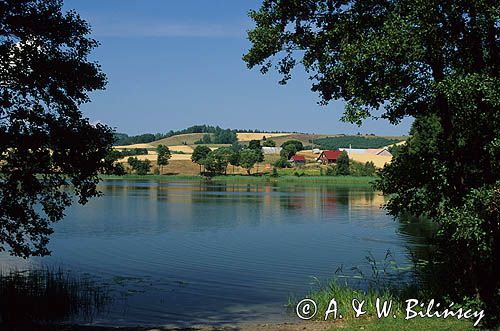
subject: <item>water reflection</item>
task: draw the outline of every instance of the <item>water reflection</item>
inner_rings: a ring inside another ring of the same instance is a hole
[[[51,257],[30,260],[31,264],[59,265],[82,272],[88,272],[103,279],[113,287],[120,298],[107,315],[97,316],[96,324],[150,325],[235,322],[239,321],[282,320],[287,318],[283,308],[289,294],[304,295],[310,288],[311,276],[329,279],[339,265],[351,266],[363,264],[368,253],[381,260],[389,248],[398,261],[407,261],[407,246],[418,249],[422,244],[422,236],[409,225],[400,225],[379,208],[385,202],[382,195],[365,187],[347,187],[318,184],[286,184],[266,183],[250,184],[189,181],[132,181],[118,180],[104,182],[99,186],[105,196],[91,201],[87,206],[73,206],[68,210],[66,219],[57,225],[50,246],[54,253]],[[12,265],[21,261],[0,254],[0,263]]]

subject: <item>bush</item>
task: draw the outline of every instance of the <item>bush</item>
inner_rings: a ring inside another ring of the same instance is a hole
[[[275,167],[280,168],[286,168],[290,167],[290,163],[289,163],[288,159],[284,158],[279,158],[274,164]]]
[[[147,175],[151,168],[151,162],[148,160],[142,160],[144,161],[139,160],[135,157],[129,157],[128,159],[128,163],[131,167],[133,171],[135,171],[137,175]]]

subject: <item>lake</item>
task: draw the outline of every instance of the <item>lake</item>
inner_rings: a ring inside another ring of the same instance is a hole
[[[424,233],[395,221],[380,208],[384,198],[366,186],[340,186],[306,183],[254,183],[250,184],[172,180],[108,180],[99,184],[104,196],[93,200],[85,206],[75,205],[68,209],[64,220],[57,224],[49,246],[53,253],[51,257],[33,258],[27,261],[1,254],[0,261],[1,268],[49,266],[88,275],[109,286],[114,299],[105,312],[96,315],[91,323],[102,325],[177,325],[233,323],[265,321],[281,321],[295,318],[284,308],[290,295],[302,298],[313,286],[314,276],[323,281],[331,278],[341,264],[346,271],[355,266],[367,271],[366,258],[369,254],[382,261],[389,249],[399,264],[407,263],[408,248],[418,249],[424,245]]]

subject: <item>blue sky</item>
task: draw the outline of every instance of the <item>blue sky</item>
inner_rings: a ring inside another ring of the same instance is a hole
[[[65,9],[76,9],[83,18],[91,24],[94,36],[102,45],[92,53],[92,59],[100,63],[109,80],[107,90],[91,94],[92,102],[81,107],[84,114],[92,120],[106,123],[118,131],[131,134],[164,132],[180,129],[197,124],[208,124],[231,128],[291,131],[332,134],[337,133],[373,133],[383,135],[399,135],[408,133],[411,119],[406,120],[398,126],[394,126],[383,120],[365,122],[362,127],[338,121],[344,108],[342,101],[331,102],[327,107],[317,106],[318,95],[310,91],[311,83],[300,69],[285,87],[278,84],[279,77],[275,74],[261,75],[257,69],[248,70],[241,57],[250,47],[245,32],[253,26],[247,15],[248,9],[258,9],[260,1],[248,0],[65,0]]]

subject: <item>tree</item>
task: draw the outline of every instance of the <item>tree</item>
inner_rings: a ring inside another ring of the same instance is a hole
[[[376,168],[374,163],[371,161],[369,161],[365,163],[364,168],[364,175],[367,176],[374,176],[376,172]]]
[[[299,1],[265,0],[259,10],[249,13],[257,25],[248,33],[252,46],[244,58],[250,68],[259,66],[265,74],[272,66],[272,59],[277,58],[278,71],[283,77],[281,84],[290,79],[292,70],[298,63],[302,63],[312,80],[312,90],[319,93],[322,105],[339,98],[346,101],[343,120],[359,124],[374,113],[396,125],[404,116],[414,116],[417,122],[436,121],[436,129],[431,140],[426,141],[427,130],[420,126],[415,132],[423,138],[410,139],[410,143],[402,147],[394,161],[382,171],[378,187],[392,196],[386,208],[394,215],[409,213],[429,216],[441,226],[438,244],[439,255],[444,261],[461,260],[461,272],[450,273],[444,287],[451,298],[480,297],[489,310],[487,316],[498,316],[500,297],[500,230],[494,202],[486,210],[490,212],[479,213],[480,196],[493,196],[500,177],[500,87],[498,52],[500,44],[498,3],[486,0],[458,1],[331,1],[327,0]],[[450,217],[466,207],[468,219],[458,218],[459,222],[450,222]],[[420,149],[419,142],[439,145],[434,154],[429,152],[433,147]],[[482,241],[473,239],[472,233],[482,233]],[[479,242],[487,245],[488,254],[479,246]],[[451,270],[458,265],[449,263]]]
[[[151,168],[151,161],[147,160],[140,160],[136,157],[129,157],[127,163],[131,166],[132,170],[136,172],[137,175],[141,175],[142,176],[147,175]]]
[[[262,144],[263,147],[276,147],[276,145],[275,141],[274,141],[270,139],[266,139]]]
[[[210,152],[204,160],[202,161],[205,168],[211,175],[217,175],[222,174],[226,172],[227,166],[229,161],[228,156],[225,151],[220,151],[216,150]]]
[[[281,158],[277,160],[274,164],[275,167],[282,168],[286,168],[290,167],[290,163],[288,158],[281,157]]]
[[[248,146],[249,149],[257,150],[261,150],[261,144],[260,140],[250,140]]]
[[[336,171],[338,175],[348,175],[350,174],[349,163],[349,157],[346,151],[343,151],[339,156],[337,159],[336,167],[337,171]]]
[[[161,145],[158,145],[156,149],[157,151],[157,163],[161,170],[164,165],[168,165],[169,161],[169,160],[172,156],[170,151],[168,147],[164,145],[160,144]],[[160,173],[161,175],[161,171],[160,169]]]
[[[111,149],[106,156],[104,160],[107,164],[103,172],[104,174],[111,175],[116,175],[121,176],[125,175],[125,170],[122,164],[116,161],[123,157],[123,154],[115,149]]]
[[[240,165],[247,170],[248,175],[250,175],[251,168],[258,162],[259,158],[259,154],[255,150],[247,148],[247,149],[242,150],[240,153]]]
[[[264,156],[261,145],[260,140],[251,140],[248,145],[248,148],[253,150],[257,152],[259,156],[258,162],[260,162],[264,161]]]
[[[110,151],[113,140],[112,129],[102,124],[93,124],[79,112],[80,105],[90,101],[89,92],[105,89],[106,79],[98,64],[87,59],[91,51],[99,44],[89,37],[90,27],[75,11],[62,12],[62,1],[52,0],[27,0],[23,1],[5,0],[0,2],[0,207],[0,251],[8,250],[11,254],[24,257],[35,255],[46,255],[50,253],[46,246],[53,231],[51,225],[63,218],[65,208],[71,205],[71,192],[61,189],[71,183],[79,203],[84,204],[91,198],[100,195],[96,187],[99,172],[105,171],[110,164],[105,159]]]
[[[204,146],[196,146],[194,150],[193,151],[191,158],[192,162],[199,164],[200,168],[200,173],[202,172],[202,168],[203,162],[211,151],[210,147]]]
[[[235,151],[234,148],[231,148],[231,153],[229,157],[229,162],[233,167],[233,175],[234,173],[234,167],[240,165],[240,153],[239,151]]]
[[[289,141],[285,141],[281,146],[283,148],[285,148],[289,146],[293,146],[297,152],[304,149],[302,142],[301,142],[298,140],[287,140]]]
[[[298,150],[297,149],[295,144],[287,144],[289,145],[284,145],[284,146],[280,152],[280,156],[285,159],[288,160],[294,155],[296,154]]]

